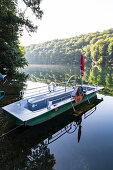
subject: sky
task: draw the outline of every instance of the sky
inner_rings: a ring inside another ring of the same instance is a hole
[[[24,46],[32,44],[36,44],[44,42],[54,40],[52,39],[57,39],[70,38],[76,36],[76,35],[85,34],[98,31],[103,31],[107,29],[113,28],[113,0],[42,0],[40,6],[44,13],[41,20],[36,19],[32,14],[30,10],[27,11],[27,14],[30,20],[32,20],[34,24],[38,26],[38,28],[37,33],[32,33],[30,37],[26,31],[23,32],[23,36],[20,39],[20,44]],[[22,3],[20,3],[20,7],[24,7]]]

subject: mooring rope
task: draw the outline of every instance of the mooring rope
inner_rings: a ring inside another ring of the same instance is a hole
[[[86,97],[88,101],[89,105],[90,103],[90,102],[87,95],[86,96]]]
[[[71,104],[74,111],[76,114],[76,111],[72,103],[72,102],[71,100]]]
[[[3,133],[0,137],[0,138],[7,135],[8,134],[22,126],[21,124],[20,126],[18,126],[5,133]]]

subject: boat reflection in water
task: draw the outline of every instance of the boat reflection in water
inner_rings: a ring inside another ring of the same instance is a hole
[[[2,169],[6,169],[10,166],[10,169],[46,169],[52,170],[56,162],[54,153],[52,154],[50,150],[50,146],[49,145],[64,135],[68,134],[67,133],[71,135],[73,133],[78,131],[78,142],[80,142],[81,134],[82,120],[88,118],[89,114],[90,116],[96,110],[96,106],[103,100],[101,99],[96,99],[95,97],[95,100],[89,104],[89,103],[86,104],[81,106],[81,108],[76,108],[76,112],[75,113],[72,109],[65,112],[59,116],[44,123],[43,124],[32,127],[21,127],[15,131],[0,140],[0,151],[2,158],[2,160],[0,160],[0,166]],[[5,163],[6,161],[7,159],[7,164]]]
[[[74,113],[73,110],[71,110],[66,113],[66,112],[61,116],[58,118],[56,118],[60,120],[53,120],[55,121],[54,124],[55,127],[53,129],[53,134],[49,136],[46,140],[46,144],[49,144],[53,142],[62,136],[66,134],[65,133],[71,134],[75,132],[77,129],[78,131],[78,143],[80,142],[82,123],[82,119],[86,119],[87,118],[92,114],[95,112],[96,108],[96,107],[99,103],[103,101],[103,99],[95,99],[95,101],[94,102],[89,104],[89,103],[86,104],[81,106],[79,109],[78,107]],[[59,125],[56,123],[55,122],[59,122]],[[54,130],[58,130],[57,131],[56,133]],[[61,128],[59,131],[58,128]],[[52,124],[48,125],[48,126],[52,126],[50,125]],[[51,132],[52,134],[52,131]]]

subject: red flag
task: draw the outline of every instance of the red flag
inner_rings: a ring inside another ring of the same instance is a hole
[[[81,75],[83,78],[84,74],[84,58],[82,53],[81,58]]]

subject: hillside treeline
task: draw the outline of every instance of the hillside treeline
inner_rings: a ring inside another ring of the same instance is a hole
[[[85,63],[101,64],[105,65],[105,63],[108,64],[112,64],[113,62],[113,29],[109,29],[102,32],[96,32],[83,35],[80,35],[72,38],[66,39],[62,39],[58,40],[58,39],[39,44],[35,44],[25,47],[26,51],[26,52],[25,56],[29,63],[30,64],[62,64],[64,65],[77,64],[81,61],[80,60],[81,53],[83,53],[85,57]]]

